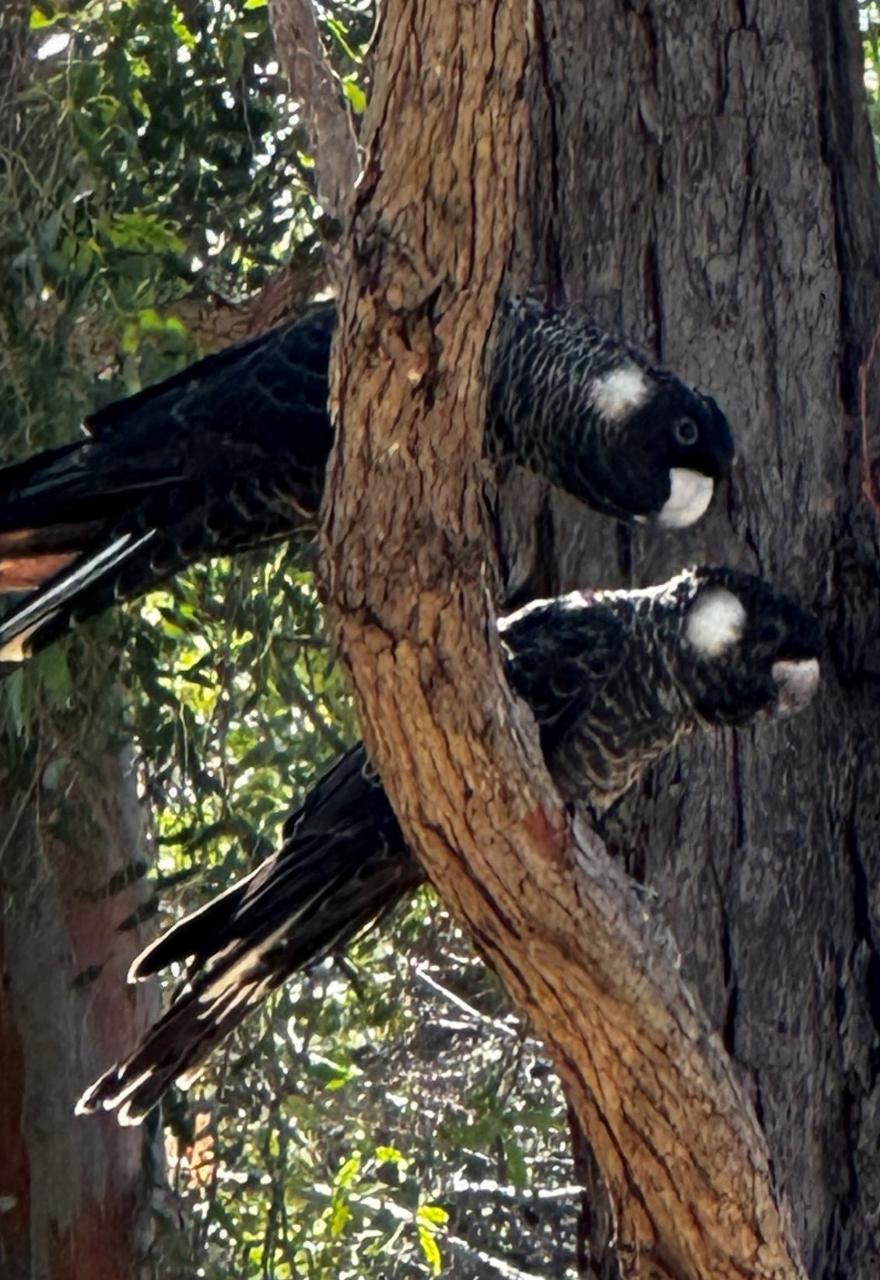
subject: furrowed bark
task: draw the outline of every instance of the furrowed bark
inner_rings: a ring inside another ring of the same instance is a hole
[[[542,73],[542,40],[535,9],[511,11],[487,3],[447,6],[395,0],[384,11],[366,145],[366,173],[357,196],[350,245],[350,273],[343,284],[334,394],[339,444],[331,470],[325,529],[328,591],[371,751],[414,849],[547,1043],[606,1178],[615,1214],[622,1273],[655,1278],[803,1277],[772,1182],[764,1135],[717,1039],[677,973],[674,953],[630,883],[579,820],[570,821],[543,768],[534,728],[506,691],[489,618],[497,574],[482,494],[481,438],[485,396],[482,375],[497,298],[514,253],[522,176],[532,164],[529,100]]]
[[[543,147],[525,203],[533,221],[521,252],[554,293],[585,299],[604,321],[631,334],[719,399],[736,433],[738,460],[731,487],[693,531],[664,538],[585,527],[575,549],[562,583],[640,584],[662,580],[694,560],[739,564],[798,594],[823,619],[827,638],[820,697],[793,722],[695,738],[646,776],[606,824],[605,836],[635,876],[652,886],[651,911],[667,922],[682,952],[683,970],[748,1085],[770,1146],[776,1178],[792,1203],[795,1234],[814,1280],[874,1280],[880,1271],[875,1209],[880,1198],[880,1061],[878,1057],[880,945],[880,759],[877,622],[880,611],[880,525],[862,490],[865,468],[858,373],[864,366],[869,449],[878,416],[879,365],[868,360],[880,310],[880,204],[874,148],[864,104],[863,63],[856,7],[847,0],[705,6],[599,0],[588,7],[544,0],[545,73],[534,97]]]

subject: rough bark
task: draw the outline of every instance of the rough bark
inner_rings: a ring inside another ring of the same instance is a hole
[[[608,827],[612,843],[657,895],[654,908],[669,924],[681,951],[684,974],[695,988],[755,1100],[811,1276],[869,1280],[880,1271],[875,1214],[880,1194],[878,1066],[878,884],[880,880],[880,736],[877,731],[878,550],[876,521],[863,496],[859,380],[880,315],[880,224],[874,156],[863,108],[861,52],[854,4],[839,2],[696,7],[661,4],[544,5],[546,74],[542,90],[545,176],[527,183],[533,223],[531,271],[546,274],[551,289],[590,299],[601,316],[650,342],[662,357],[719,396],[737,432],[739,465],[727,502],[690,535],[652,544],[638,535],[609,548],[607,535],[588,539],[585,562],[606,581],[653,581],[693,558],[738,562],[800,592],[827,623],[829,640],[822,699],[802,721],[693,742],[651,777]],[[876,435],[878,374],[876,362],[865,383],[868,440]]]
[[[839,316],[825,316],[818,297],[835,286],[831,203],[819,191],[818,227],[804,228],[802,191],[781,201],[796,247],[774,225],[781,293],[772,295],[767,244],[754,248],[753,272],[743,270],[744,250],[723,221],[713,166],[738,173],[767,111],[789,124],[817,106],[817,94],[755,93],[729,31],[719,85],[718,16],[647,7],[537,8],[533,28],[488,6],[388,5],[380,37],[365,176],[356,203],[335,393],[340,446],[331,475],[326,531],[329,588],[372,750],[406,830],[438,888],[461,914],[552,1051],[610,1190],[619,1250],[605,1272],[654,1277],[801,1276],[756,1110],[679,974],[663,935],[663,910],[646,909],[630,881],[559,807],[536,757],[534,738],[504,690],[486,624],[486,586],[496,582],[480,497],[481,366],[498,288],[514,260],[513,284],[542,270],[556,293],[567,257],[574,294],[583,291],[588,236],[596,298],[627,297],[617,315],[692,376],[737,367],[736,393],[759,424],[784,421],[783,405],[813,341],[835,334]],[[744,841],[729,812],[753,788],[754,820],[767,808],[769,778],[789,843],[822,834],[796,821],[814,780],[798,771],[797,732],[814,743],[823,709],[812,721],[757,742],[748,759],[740,739],[717,740],[701,753],[727,776],[695,791],[702,825],[677,830],[702,884],[722,854],[735,862]],[[804,466],[772,435],[753,451],[748,478],[701,539],[715,549],[758,548],[764,529],[757,501]],[[805,528],[784,580],[796,585],[827,541],[818,515],[835,504],[829,440]],[[757,340],[783,303],[804,308],[784,369],[755,359]],[[661,49],[676,48],[692,74],[689,95],[675,83],[660,95]],[[753,188],[731,195],[740,230],[773,201]],[[816,72],[800,30],[784,46],[803,77]],[[671,153],[659,157],[638,112],[652,110]],[[743,313],[724,311],[725,289],[743,271]],[[685,227],[682,173],[695,185],[699,215]],[[642,102],[620,67],[652,81],[655,100]],[[705,912],[714,957],[726,944],[722,920]],[[600,81],[590,73],[599,47],[618,75]],[[584,556],[608,580],[606,543]],[[677,292],[666,294],[667,255],[676,247],[683,256],[669,276]],[[641,243],[639,184],[647,185],[644,215],[651,241]],[[794,137],[787,171],[809,171]],[[681,787],[667,782],[665,800],[681,813]],[[643,863],[655,854],[640,833],[633,845]],[[810,1244],[803,1201],[797,1199],[801,1239]],[[620,541],[622,551],[652,571],[639,549]],[[821,402],[839,415],[836,382]],[[603,131],[615,109],[615,153]],[[580,143],[604,147],[586,166]],[[761,751],[769,749],[775,773],[761,772]],[[717,115],[730,109],[732,128],[718,129]],[[587,183],[592,204],[570,201]],[[729,1026],[708,1001],[719,1032]]]

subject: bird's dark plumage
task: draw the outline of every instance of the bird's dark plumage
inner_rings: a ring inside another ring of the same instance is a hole
[[[762,710],[788,712],[806,704],[818,684],[818,627],[812,616],[753,576],[720,567],[687,571],[663,585],[640,591],[572,595],[533,603],[499,622],[509,682],[535,713],[548,766],[566,801],[586,800],[598,811],[606,810],[647,767],[686,734],[699,727],[744,724]],[[175,962],[187,965],[189,983],[131,1056],[102,1076],[80,1100],[79,1111],[119,1108],[120,1121],[137,1122],[160,1098],[172,1080],[195,1070],[210,1050],[261,1000],[293,973],[345,943],[422,881],[421,867],[409,853],[397,820],[361,745],[349,750],[312,790],[300,810],[286,822],[282,847],[246,878],[167,932],[135,961],[130,976],[139,980]]]
[[[91,415],[84,441],[56,448],[0,471],[0,591],[30,591],[0,624],[0,665],[17,663],[61,634],[72,621],[143,592],[192,561],[314,532],[332,436],[327,404],[330,349],[336,318],[335,303],[325,302],[275,331],[205,359],[162,383]],[[553,311],[521,298],[505,302],[490,377],[487,449],[492,456],[530,467],[596,509],[624,518],[656,517],[670,527],[693,522],[707,507],[714,481],[727,473],[734,453],[729,427],[719,408],[668,371],[657,369],[634,347],[603,332],[577,311]]]
[[[516,297],[503,310],[490,391],[489,430],[492,451],[498,456],[506,455],[542,475],[593,508],[619,518],[656,518],[665,527],[684,527],[702,516],[712,495],[713,482],[727,474],[733,459],[733,442],[727,422],[714,400],[695,391],[676,375],[651,363],[635,346],[601,329],[582,311],[554,311]]]
[[[0,471],[0,591],[37,587],[0,625],[0,660],[14,661],[54,640],[75,618],[94,614],[119,599],[132,598],[196,560],[238,551],[314,529],[333,435],[327,409],[329,355],[336,310],[325,305],[316,307],[290,325],[208,357],[166,381],[100,410],[86,419],[87,438]]]

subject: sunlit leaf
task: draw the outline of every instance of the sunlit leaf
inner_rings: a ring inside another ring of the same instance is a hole
[[[432,1275],[440,1275],[442,1271],[442,1256],[434,1233],[430,1228],[419,1226],[418,1237],[422,1252],[430,1267]]]

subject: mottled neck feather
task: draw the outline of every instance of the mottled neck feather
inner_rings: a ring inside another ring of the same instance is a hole
[[[487,446],[491,453],[514,461],[565,487],[568,480],[566,469],[577,456],[581,473],[594,474],[596,486],[603,485],[602,446],[609,432],[613,432],[624,409],[629,413],[634,397],[641,400],[645,395],[645,375],[634,352],[575,312],[551,312],[520,298],[505,302],[491,375]]]

